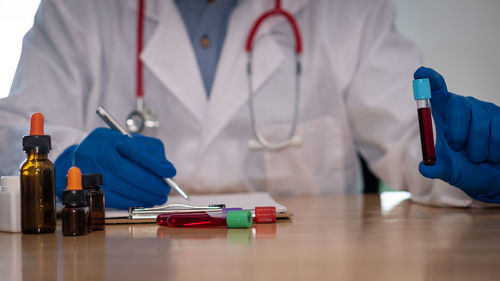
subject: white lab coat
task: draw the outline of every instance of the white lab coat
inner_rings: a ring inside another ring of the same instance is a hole
[[[264,11],[274,5],[274,0],[241,1],[232,14],[209,100],[205,92],[193,49],[182,20],[173,1],[147,0],[145,25],[145,47],[140,57],[144,65],[145,103],[157,111],[161,125],[156,136],[164,142],[167,158],[173,162],[178,171],[177,180],[188,193],[246,191],[268,191],[275,195],[360,193],[362,186],[357,151],[366,158],[372,170],[384,181],[394,188],[410,190],[414,201],[439,205],[469,206],[473,201],[459,190],[439,181],[428,180],[419,175],[417,166],[421,158],[415,106],[410,88],[413,72],[421,62],[416,47],[396,32],[394,27],[395,9],[389,0],[366,0],[284,1],[283,6],[295,16],[301,29],[304,47],[298,132],[303,141],[301,147],[292,147],[277,151],[250,151],[246,144],[253,135],[249,118],[245,42],[251,24]],[[47,132],[53,140],[52,160],[68,146],[79,142],[94,128],[104,125],[94,112],[101,104],[122,122],[135,106],[135,60],[137,1],[111,0],[66,1],[48,0],[42,2],[33,27],[24,39],[22,55],[9,97],[0,102],[1,174],[15,174],[24,156],[21,147],[21,136],[28,131],[28,117],[31,112],[40,111],[46,115]],[[293,38],[283,19],[273,19],[267,23],[257,37],[254,58],[254,83],[257,117],[265,136],[276,141],[285,138],[289,129],[293,104],[294,67]]]

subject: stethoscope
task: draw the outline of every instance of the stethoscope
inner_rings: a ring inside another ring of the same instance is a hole
[[[155,135],[156,131],[160,124],[156,112],[150,108],[144,106],[143,72],[141,58],[140,57],[143,47],[144,18],[145,2],[144,0],[138,0],[137,37],[136,67],[136,109],[128,114],[126,122],[126,127],[129,133],[138,133],[151,136]]]
[[[248,145],[249,149],[260,149],[277,150],[293,146],[297,146],[301,144],[301,137],[296,132],[298,120],[300,89],[299,83],[301,72],[300,56],[302,52],[302,42],[299,28],[297,22],[291,14],[281,8],[281,0],[275,0],[275,7],[263,13],[254,23],[247,38],[245,49],[248,54],[247,70],[249,101],[249,107],[251,124],[255,138],[248,141]],[[295,78],[295,92],[293,113],[290,130],[286,139],[279,142],[272,142],[266,139],[262,133],[259,126],[256,121],[254,105],[252,78],[252,66],[253,42],[259,28],[265,20],[274,16],[283,16],[291,26],[294,36],[296,45],[295,52],[296,65]],[[136,92],[137,108],[129,114],[126,123],[129,132],[137,133],[154,132],[159,126],[159,122],[156,114],[153,110],[144,108],[143,97],[144,98],[142,65],[139,56],[142,51],[143,43],[143,22],[145,5],[144,0],[138,0],[138,17],[136,66]]]
[[[301,144],[301,137],[296,134],[296,130],[298,119],[299,106],[300,88],[299,82],[300,78],[301,70],[300,56],[302,52],[302,42],[299,28],[293,15],[281,8],[281,0],[276,0],[274,8],[265,12],[256,20],[251,29],[246,41],[246,45],[245,49],[248,54],[247,72],[248,82],[249,104],[250,117],[255,139],[250,139],[248,142],[249,149],[260,149],[277,150],[292,146],[297,146]],[[252,64],[253,44],[255,36],[259,28],[265,20],[274,16],[284,16],[292,28],[296,44],[295,53],[296,62],[295,81],[295,93],[293,114],[291,123],[291,127],[287,139],[280,142],[272,142],[267,140],[262,133],[259,126],[256,121],[254,106],[252,78]]]

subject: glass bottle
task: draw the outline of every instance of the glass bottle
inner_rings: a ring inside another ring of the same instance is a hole
[[[87,203],[89,207],[90,211],[90,222],[92,231],[101,230],[105,230],[105,205],[104,192],[100,186],[102,185],[102,174],[87,174],[82,176],[82,188],[86,191]]]
[[[23,233],[53,233],[56,228],[55,203],[55,194],[54,165],[48,158],[48,153],[51,148],[51,141],[50,136],[43,134],[43,115],[39,113],[34,113],[31,117],[31,129],[29,135],[23,137],[23,148],[27,154],[27,158],[20,168],[21,186],[21,227]]]
[[[65,206],[61,213],[62,221],[63,235],[68,236],[77,236],[86,234],[88,230],[89,209],[87,205],[85,192],[82,188],[81,181],[81,173],[80,169],[76,167],[69,168],[67,179],[67,189],[63,191],[63,196],[62,201]]]

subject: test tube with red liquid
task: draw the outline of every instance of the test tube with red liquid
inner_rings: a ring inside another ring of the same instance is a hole
[[[184,213],[164,214],[158,215],[157,219],[157,223],[162,226],[171,227],[205,227],[226,226],[226,218],[219,214],[214,213],[210,214],[207,212],[188,212]]]
[[[225,226],[233,228],[251,227],[252,223],[276,223],[276,209],[273,205],[272,207],[255,207],[253,216],[251,211],[240,208],[225,208],[221,211],[207,212],[203,211],[191,212],[185,212],[161,214],[157,216],[157,222],[160,226],[173,227],[216,227]]]
[[[161,214],[157,216],[157,224],[161,226],[172,227],[215,227],[226,226],[230,228],[246,228],[251,227],[253,219],[251,211],[240,210],[236,211],[230,211],[225,214],[221,212],[189,212],[179,213]]]
[[[434,165],[436,161],[432,121],[431,106],[430,102],[431,94],[430,84],[428,79],[417,79],[413,81],[414,100],[415,99],[417,105],[420,135],[422,154],[424,164],[430,166]]]

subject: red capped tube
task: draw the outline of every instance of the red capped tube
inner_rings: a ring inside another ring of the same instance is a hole
[[[255,207],[255,213],[254,222],[257,223],[275,223],[276,221],[276,208],[274,207]]]

